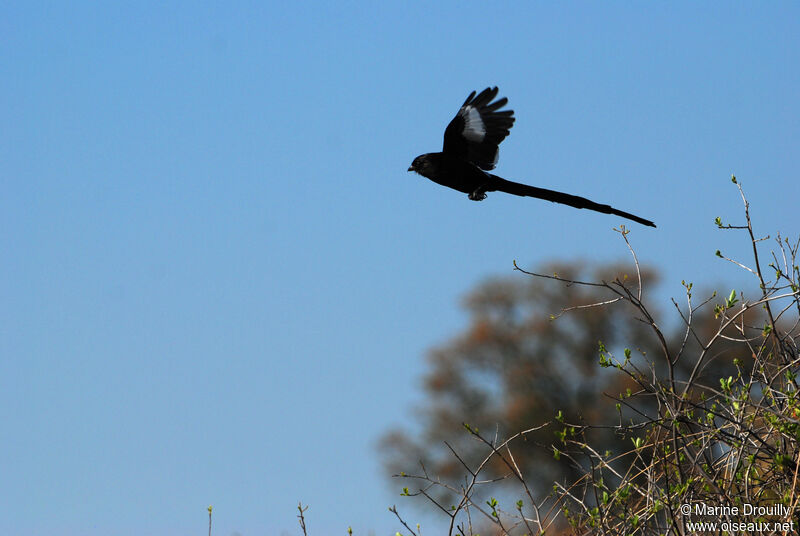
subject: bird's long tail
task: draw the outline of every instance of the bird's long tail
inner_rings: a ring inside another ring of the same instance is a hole
[[[614,208],[608,205],[597,203],[585,198],[556,191],[542,188],[535,187],[510,181],[491,175],[494,180],[490,186],[486,191],[500,191],[520,196],[524,196],[536,198],[567,205],[580,209],[587,209],[607,214],[611,214],[623,217],[647,226],[656,227],[656,225],[651,221],[623,211]]]

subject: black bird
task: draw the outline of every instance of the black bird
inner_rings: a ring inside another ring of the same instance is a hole
[[[527,196],[564,204],[580,209],[587,209],[603,213],[617,215],[645,225],[655,227],[653,222],[604,204],[599,204],[585,198],[564,193],[513,182],[486,172],[495,168],[498,159],[499,145],[508,135],[515,120],[512,110],[499,110],[509,102],[505,97],[492,102],[498,94],[498,87],[484,89],[478,94],[472,91],[456,115],[445,129],[443,152],[423,154],[415,158],[408,170],[413,171],[439,184],[469,194],[469,200],[480,201],[486,198],[486,192],[500,191],[520,196]]]

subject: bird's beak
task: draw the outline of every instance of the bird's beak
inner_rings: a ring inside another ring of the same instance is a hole
[[[409,171],[410,172],[415,170],[413,166],[413,165],[409,167],[407,171]]]

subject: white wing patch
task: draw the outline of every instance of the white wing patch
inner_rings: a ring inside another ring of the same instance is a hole
[[[486,133],[485,125],[478,110],[472,106],[467,106],[462,110],[461,115],[464,117],[465,123],[463,135],[468,141],[478,143],[482,142]]]

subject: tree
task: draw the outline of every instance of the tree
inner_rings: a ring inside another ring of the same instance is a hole
[[[716,222],[720,228],[746,231],[754,256],[748,269],[756,279],[758,298],[746,302],[734,291],[696,304],[691,283],[686,283],[686,306],[674,305],[682,326],[668,334],[645,303],[643,289],[655,279],[653,270],[642,270],[636,261],[628,267],[606,266],[589,269],[562,265],[535,273],[519,270],[531,277],[487,282],[466,298],[471,324],[460,336],[430,354],[431,370],[424,381],[429,403],[419,413],[423,431],[416,441],[403,429],[389,432],[382,443],[388,466],[406,480],[405,494],[425,496],[451,518],[450,533],[470,534],[480,518],[499,534],[533,533],[569,524],[576,533],[596,532],[657,534],[690,530],[689,523],[700,520],[681,508],[700,499],[711,505],[781,505],[789,510],[771,520],[789,522],[800,501],[797,484],[800,428],[796,378],[799,363],[797,348],[800,300],[797,246],[779,238],[770,268],[776,280],[767,282],[749,215],[749,206],[742,191],[746,224],[737,227]],[[719,519],[735,522],[735,514]]]
[[[623,392],[634,385],[629,379],[610,374],[597,367],[599,340],[610,348],[629,340],[637,341],[636,348],[645,353],[655,350],[655,339],[647,333],[644,325],[627,323],[624,306],[574,310],[556,319],[551,315],[564,307],[572,308],[609,299],[601,287],[557,286],[542,279],[514,277],[487,281],[469,294],[464,302],[469,314],[469,326],[452,340],[429,354],[430,371],[425,378],[426,405],[418,412],[423,428],[421,436],[414,441],[405,430],[395,430],[385,435],[382,444],[388,466],[395,473],[423,464],[429,472],[456,483],[463,467],[447,445],[456,450],[461,458],[473,465],[484,455],[480,445],[462,433],[465,421],[475,429],[498,433],[500,437],[540,424],[559,413],[570,419],[584,418],[591,423],[614,409],[614,403],[602,392]],[[554,430],[546,427],[526,435],[527,440],[516,452],[517,462],[534,481],[551,482],[565,473],[572,476],[569,465],[554,459],[552,453],[541,447],[552,442]],[[586,278],[604,280],[629,277],[624,266],[614,265],[588,268],[575,264],[552,264],[543,271],[568,279]],[[618,442],[612,433],[602,433],[598,439],[608,449]],[[494,477],[502,472],[502,464],[488,468]],[[654,281],[655,274],[648,270],[645,277]]]

